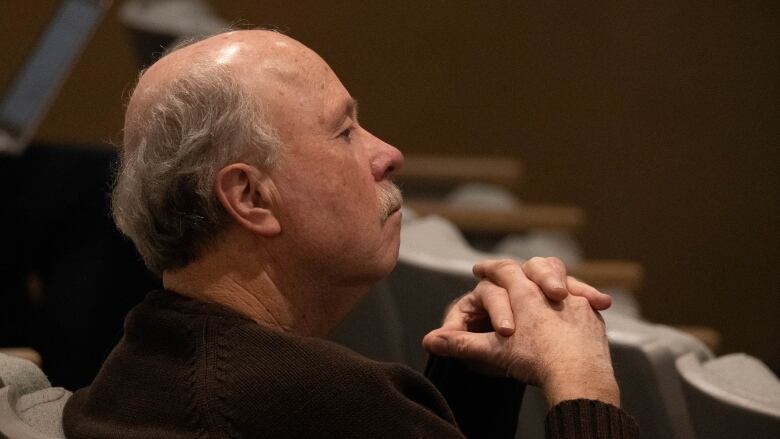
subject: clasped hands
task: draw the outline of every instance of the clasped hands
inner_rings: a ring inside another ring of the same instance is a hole
[[[563,401],[582,398],[597,400],[619,406],[619,392],[612,368],[604,324],[598,310],[607,309],[611,304],[611,297],[568,275],[564,263],[556,258],[537,258],[522,263],[511,260],[491,260],[475,264],[473,272],[480,281],[474,289],[452,303],[446,313],[442,326],[426,335],[422,345],[431,353],[465,360],[477,370],[494,375],[510,376],[520,381],[541,387],[551,407]]]

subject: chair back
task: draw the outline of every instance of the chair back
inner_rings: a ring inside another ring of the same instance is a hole
[[[65,404],[72,393],[64,389],[52,387],[48,380],[39,368],[30,361],[13,357],[0,353],[0,439],[65,439],[62,424],[62,415]]]
[[[712,354],[701,342],[689,335],[663,325],[653,324],[623,316],[611,314],[605,316],[614,371],[621,389],[622,407],[636,418],[641,428],[641,438],[676,439],[689,439],[694,437],[690,418],[682,391],[679,376],[675,368],[675,360],[685,354],[695,355],[701,358],[711,358]]]
[[[744,354],[731,354],[715,359],[704,359],[693,354],[688,354],[677,359],[676,367],[681,377],[683,393],[687,402],[693,426],[698,438],[716,439],[737,438],[780,438],[780,381],[760,360]]]
[[[394,296],[390,293],[388,283],[384,281],[378,284],[366,297],[329,336],[331,340],[347,347],[367,357],[378,361],[408,364],[404,342],[405,332]]]

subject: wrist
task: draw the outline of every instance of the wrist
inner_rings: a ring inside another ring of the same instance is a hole
[[[564,374],[551,374],[542,385],[542,389],[547,399],[549,406],[553,407],[563,401],[581,399],[597,400],[620,408],[620,391],[610,366],[609,370],[595,371],[591,370],[581,374],[571,372]]]

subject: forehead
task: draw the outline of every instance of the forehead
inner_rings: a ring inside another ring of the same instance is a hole
[[[330,127],[334,119],[342,115],[345,107],[352,99],[350,95],[331,68],[314,51],[287,59],[270,58],[259,60],[258,64],[249,66],[246,75],[258,98],[265,102],[273,123],[283,137],[296,137],[302,134],[315,134]]]

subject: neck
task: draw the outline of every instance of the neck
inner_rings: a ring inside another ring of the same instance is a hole
[[[196,300],[222,305],[247,317],[260,324],[280,329],[287,332],[304,333],[308,332],[305,324],[298,319],[288,298],[283,295],[263,269],[250,276],[237,270],[216,266],[208,255],[178,270],[167,270],[162,274],[163,285],[166,289]]]
[[[251,319],[259,324],[283,331],[306,336],[324,337],[340,322],[365,294],[367,287],[336,287],[324,285],[321,279],[311,279],[280,268],[294,265],[287,264],[276,264],[276,259],[266,252],[260,250],[261,246],[244,237],[234,242],[242,242],[242,245],[231,245],[223,241],[213,250],[183,268],[164,271],[162,278],[165,289],[200,301],[219,304]]]

